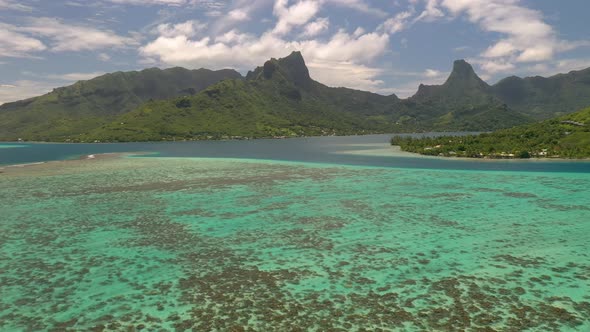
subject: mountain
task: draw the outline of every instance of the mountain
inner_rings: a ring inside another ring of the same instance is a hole
[[[120,72],[105,75],[86,81],[80,81],[70,86],[55,89],[51,92],[42,96],[0,105],[0,139],[15,139],[19,137],[34,140],[63,140],[89,131],[102,124],[112,121],[116,116],[129,112],[150,99],[164,99],[184,95],[194,94],[211,85],[225,79],[238,79],[242,76],[234,70],[213,71],[205,69],[191,70],[177,67],[164,70],[153,68],[140,71]]]
[[[422,102],[430,100],[437,100],[452,101],[458,104],[468,102],[473,103],[477,103],[489,96],[491,92],[491,87],[478,76],[471,65],[464,60],[456,60],[453,64],[453,68],[447,80],[441,85],[426,86],[421,84],[417,93],[411,99],[418,102]]]
[[[414,139],[410,137],[396,137],[392,139],[392,144],[401,146],[402,150],[421,154],[481,158],[529,158],[533,157],[542,158],[560,157],[565,158],[590,158],[590,107],[580,111],[556,118],[535,123],[497,131],[493,133],[469,136],[449,136],[429,138]]]
[[[479,131],[499,129],[530,122],[530,118],[523,114],[512,110],[501,100],[495,96],[492,88],[477,75],[470,64],[463,60],[454,61],[452,72],[443,85],[420,85],[416,94],[404,102],[404,108],[400,121],[407,123],[414,123],[419,127],[427,128],[438,131],[447,131],[451,130],[460,131],[479,130]]]
[[[546,78],[539,77],[527,78],[509,77],[492,86],[483,81],[465,60],[454,61],[452,72],[442,85],[421,85],[414,96],[402,100],[393,95],[387,96],[345,88],[328,87],[312,79],[301,53],[294,52],[285,58],[269,60],[243,77],[234,70],[211,71],[206,69],[192,70],[177,68],[163,70],[149,69],[138,72],[117,72],[55,90],[46,95],[0,106],[0,140],[9,140],[90,141],[133,141],[240,137],[249,138],[283,136],[358,134],[371,133],[425,131],[489,131],[512,127],[556,115],[568,113],[590,104],[590,69]]]
[[[590,105],[590,68],[579,71],[573,71],[566,74],[559,74],[548,78],[537,76],[533,77],[521,78],[514,76],[506,78],[500,81],[492,87],[493,93],[513,110],[518,111],[539,120],[546,119],[560,115],[571,113],[573,111]]]
[[[390,132],[400,128],[389,118],[394,106],[399,100],[395,95],[387,96],[344,88],[331,88],[311,79],[301,53],[294,52],[286,58],[269,60],[262,66],[248,73],[245,80],[226,80],[213,85],[198,94],[173,99],[148,102],[135,110],[117,117],[113,122],[96,129],[84,136],[84,140],[117,141],[134,141],[172,139],[204,139],[237,137],[248,138],[283,136],[321,135]]]
[[[479,78],[471,66],[463,60],[456,60],[449,78],[444,84],[431,86],[420,85],[417,93],[404,102],[406,107],[402,110],[401,122],[414,123],[421,127],[442,131],[457,130],[494,130],[568,114],[590,105],[590,68],[565,74],[560,74],[547,78],[538,76],[523,78],[512,76],[506,78],[491,86]]]
[[[400,101],[396,95],[384,96],[369,92],[345,88],[337,88],[329,87],[311,79],[309,72],[301,52],[293,52],[288,56],[281,59],[272,59],[266,62],[263,67],[259,67],[247,74],[245,79],[256,85],[262,82],[275,82],[284,87],[292,85],[297,90],[309,101],[322,104],[322,108],[329,108],[347,113],[361,114],[368,116],[372,116],[390,114],[394,106]]]

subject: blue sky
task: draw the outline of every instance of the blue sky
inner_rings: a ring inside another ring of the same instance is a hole
[[[136,70],[149,67],[234,68],[244,73],[272,57],[283,57],[295,50],[302,51],[313,78],[330,86],[342,86],[407,97],[415,92],[419,83],[436,84],[444,82],[455,59],[467,59],[486,82],[493,83],[506,76],[550,75],[590,67],[590,25],[586,22],[590,4],[587,0],[386,0],[380,1],[358,0],[112,0],[84,1],[0,0],[0,103],[36,96],[81,79],[88,79],[106,72]]]

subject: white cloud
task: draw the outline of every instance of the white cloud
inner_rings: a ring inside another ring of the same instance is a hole
[[[53,82],[49,82],[25,80],[20,80],[10,83],[12,84],[4,84],[0,85],[0,105],[7,102],[11,102],[28,98],[44,94],[51,91],[54,87],[59,86]]]
[[[284,35],[290,32],[293,27],[303,25],[310,21],[320,10],[320,4],[318,1],[310,0],[305,0],[299,1],[289,7],[289,0],[276,0],[273,9],[274,14],[278,17],[278,21],[273,31],[275,33],[279,35]]]
[[[46,49],[46,47],[40,40],[33,38],[21,33],[17,32],[18,28],[12,25],[0,23],[0,57],[30,57],[32,53],[42,51]]]
[[[323,0],[325,3],[333,5],[345,7],[350,8],[369,14],[381,17],[387,16],[387,13],[380,9],[374,8],[369,5],[368,1],[360,0]]]
[[[66,82],[67,83],[73,83],[77,81],[84,80],[88,80],[106,74],[102,71],[90,72],[78,72],[58,74],[52,74],[42,73],[27,71],[21,71],[21,75],[37,79],[41,81],[46,81],[51,80],[52,82],[56,82],[62,85]]]
[[[193,68],[205,67],[224,68],[230,67],[245,71],[260,65],[273,56],[277,58],[287,56],[290,52],[298,50],[302,52],[310,69],[311,75],[319,81],[330,85],[345,86],[374,90],[381,82],[375,78],[382,70],[367,65],[386,52],[389,42],[389,35],[382,33],[364,33],[357,35],[340,30],[325,41],[312,39],[297,41],[288,40],[269,31],[259,36],[242,33],[235,29],[214,39],[208,37],[191,39],[187,36],[178,36],[172,37],[160,36],[140,49],[140,53],[148,59],[153,59],[168,65],[178,65]]]
[[[212,31],[216,36],[232,29],[237,25],[251,20],[255,11],[267,7],[272,0],[234,0],[229,8],[225,8],[226,6],[225,2],[208,0],[193,0],[193,4],[197,6],[207,8],[206,15],[210,17],[218,17],[218,19],[211,23]],[[199,4],[194,4],[196,1]]]
[[[291,43],[298,47],[304,54],[312,60],[317,59],[326,60],[347,61],[361,63],[368,63],[374,60],[379,56],[385,53],[388,47],[389,41],[389,35],[375,32],[367,33],[357,36],[350,35],[343,30],[338,31],[329,41],[325,42],[314,40]]]
[[[140,48],[140,53],[143,57],[142,62],[190,67],[235,68],[242,71],[250,70],[272,57],[283,57],[294,51],[302,51],[312,76],[319,81],[329,85],[344,86],[381,92],[383,82],[377,78],[384,71],[373,64],[375,60],[387,52],[390,32],[393,28],[379,30],[375,32],[366,32],[361,26],[351,33],[340,30],[328,36],[324,35],[330,25],[329,17],[316,17],[324,5],[342,6],[381,16],[382,11],[370,7],[366,0],[236,0],[227,12],[236,14],[227,15],[213,24],[212,28],[208,33],[200,36],[188,32],[171,34],[160,30],[157,38]],[[273,1],[274,25],[270,25],[266,31],[259,34],[246,33],[234,26],[241,20],[250,20],[253,12],[269,2]],[[397,19],[406,19],[410,14],[400,13]],[[316,38],[322,34],[322,39]]]
[[[261,36],[240,33],[234,30],[229,33],[230,37],[218,38],[214,41],[208,37],[192,40],[185,36],[167,37],[161,36],[139,50],[144,56],[156,58],[165,63],[200,67],[208,64],[218,67],[230,66],[247,69],[260,64],[271,57],[282,57],[295,50],[301,50],[308,60],[314,60],[357,61],[362,62],[372,60],[385,52],[389,39],[386,34],[368,33],[356,37],[341,30],[335,34],[326,42],[315,40],[289,41],[281,38],[271,33],[265,33]]]
[[[76,73],[56,74],[46,75],[45,77],[50,79],[63,81],[72,82],[83,80],[87,80],[106,74],[103,72],[92,72],[88,73]]]
[[[223,12],[219,10],[210,10],[205,13],[205,15],[212,18],[221,17],[223,16]]]
[[[234,30],[232,30],[218,37],[216,37],[215,41],[220,43],[227,44],[239,44],[250,41],[251,40],[255,38],[254,35],[238,32],[240,31]]]
[[[568,72],[574,70],[580,70],[585,69],[590,67],[590,58],[579,58],[577,59],[562,59],[557,61],[555,66],[561,73]]]
[[[379,28],[387,32],[388,33],[393,34],[403,30],[407,27],[408,23],[408,19],[414,14],[410,11],[404,11],[397,14],[392,18],[390,18],[383,23]]]
[[[443,0],[442,4],[455,15],[466,13],[470,21],[480,26],[486,31],[503,34],[504,36],[481,54],[481,57],[491,59],[481,67],[490,73],[494,73],[514,68],[514,62],[538,62],[551,60],[557,52],[561,51],[560,43],[553,28],[543,21],[543,16],[541,12],[526,7],[518,0],[494,0],[490,1],[476,0]]]
[[[488,48],[483,54],[484,57],[493,58],[510,56],[517,52],[517,50],[515,46],[510,42],[506,41],[501,41],[499,42],[498,42],[494,45]]]
[[[394,74],[397,76],[401,76],[414,77],[409,81],[405,82],[390,89],[399,97],[402,98],[406,98],[411,96],[415,94],[420,84],[431,85],[439,85],[445,82],[448,77],[450,73],[446,71],[441,71],[433,69],[427,69],[423,72],[395,72]]]
[[[250,19],[248,11],[243,9],[234,9],[229,12],[228,15],[232,20],[237,22],[241,21],[245,21]]]
[[[358,37],[366,33],[366,30],[361,27],[357,27],[357,29],[353,32],[353,36],[356,37]]]
[[[316,20],[306,25],[302,34],[303,37],[314,37],[320,34],[329,28],[329,19],[327,18],[319,18]]]
[[[486,31],[503,34],[505,36],[481,54],[485,58],[500,58],[504,61],[521,62],[538,62],[552,59],[557,49],[557,39],[553,28],[544,22],[541,12],[523,6],[519,0],[443,0],[442,5],[455,15],[466,13],[469,20],[478,25]],[[489,69],[505,67],[489,65]]]
[[[437,70],[431,69],[426,69],[424,73],[424,76],[430,78],[439,77],[441,74],[441,72]]]
[[[100,53],[97,55],[97,59],[101,61],[106,62],[110,60],[111,58],[111,56],[106,53]]]
[[[165,5],[178,6],[186,4],[186,0],[106,0],[115,3],[119,4],[136,5],[145,5],[149,6],[154,5]]]
[[[471,23],[477,24],[483,31],[500,34],[500,38],[480,54],[479,64],[489,75],[507,71],[515,68],[517,63],[535,63],[550,61],[555,58],[555,54],[588,45],[586,41],[571,42],[559,40],[552,26],[546,23],[541,12],[527,7],[521,0],[410,0],[411,4],[425,3],[425,8],[414,21],[431,21],[443,18],[453,19],[464,14]]]
[[[314,77],[320,77],[322,83],[330,86],[341,87],[345,86],[351,88],[367,91],[379,91],[384,82],[374,78],[382,73],[381,69],[371,67],[346,61],[327,61],[317,60],[308,63],[309,70]]]
[[[96,28],[79,25],[68,25],[57,19],[53,18],[35,18],[29,20],[29,24],[23,27],[19,27],[17,31],[29,33],[33,35],[45,37],[51,40],[51,50],[56,52],[69,51],[73,51],[94,50],[106,48],[120,48],[137,45],[137,43],[134,38],[119,36],[115,32],[108,30],[101,30]]]
[[[192,37],[206,28],[206,24],[203,24],[198,21],[194,20],[190,20],[185,22],[176,24],[160,24],[155,28],[153,32],[162,36],[168,37],[172,37],[180,35],[184,35]]]
[[[439,18],[444,17],[444,13],[439,9],[438,4],[439,0],[426,0],[426,4],[425,8],[418,17],[416,17],[414,21],[418,21],[422,20],[428,22],[433,21]]]
[[[42,95],[51,91],[55,88],[73,83],[80,80],[88,80],[104,74],[104,72],[76,73],[54,74],[42,74],[25,71],[20,74],[33,79],[19,80],[6,84],[0,84],[0,105],[7,102],[12,102]]]
[[[545,63],[541,63],[537,64],[521,69],[520,74],[524,76],[535,75],[550,76],[563,73],[567,73],[571,71],[576,71],[586,69],[590,67],[590,58],[566,58],[553,61]]]
[[[516,66],[513,63],[505,61],[499,60],[485,60],[487,61],[480,62],[480,66],[485,72],[490,73],[505,73],[515,69]]]
[[[33,7],[29,6],[10,0],[0,0],[0,10],[9,10],[24,11],[29,12],[33,11]]]
[[[39,17],[41,18],[28,18],[25,25],[21,26],[0,23],[0,57],[36,57],[35,53],[47,50],[57,52],[95,50],[109,48],[113,49],[129,47],[138,45],[136,34],[130,33],[131,37],[127,37],[121,36],[110,30],[103,30],[88,26],[69,24],[64,23],[60,20],[53,18]],[[98,58],[105,58],[99,54]],[[166,32],[163,28],[162,33]]]

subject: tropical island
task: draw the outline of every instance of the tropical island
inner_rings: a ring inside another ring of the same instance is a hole
[[[519,126],[490,133],[483,133],[478,135],[429,137],[419,138],[396,136],[391,139],[391,144],[400,146],[403,151],[435,156],[479,158],[500,159],[525,158],[590,158],[590,107],[586,109],[564,116],[528,125]]]
[[[464,59],[455,61],[448,79],[441,85],[420,85],[416,94],[406,99],[340,87],[330,87],[312,79],[301,52],[294,52],[284,58],[269,60],[244,76],[232,69],[214,71],[205,69],[191,70],[178,67],[166,69],[151,68],[140,71],[111,73],[63,87],[41,96],[0,105],[0,141],[89,142],[120,142],[276,138],[310,136],[353,135],[385,133],[446,132],[483,132],[499,130],[565,115],[590,105],[590,68],[545,78],[540,76],[523,78],[511,76],[491,86],[481,79]],[[425,150],[431,143],[426,141],[420,151],[436,154],[455,152],[460,155],[473,155],[454,146],[447,151]],[[497,147],[495,151],[468,151],[493,157],[505,150],[510,155],[514,149]],[[562,149],[555,153],[566,157]],[[577,157],[582,152],[571,152]]]
[[[174,331],[257,331],[481,331],[590,331],[590,38],[586,31],[590,1],[478,0],[45,0],[0,0],[0,271],[0,331]]]

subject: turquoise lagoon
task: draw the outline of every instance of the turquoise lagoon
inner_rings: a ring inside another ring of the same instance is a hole
[[[16,148],[27,147],[27,145],[17,144],[0,144],[0,149]]]
[[[360,151],[368,145],[356,144],[356,151],[323,157],[329,160],[284,161],[240,158],[100,155],[96,159],[54,161],[27,167],[5,167],[0,175],[0,330],[384,331],[590,331],[590,174],[587,163],[528,163],[452,161],[463,167],[405,167],[409,159],[387,159],[392,164],[385,167],[383,158],[372,159]],[[435,165],[436,160],[410,157],[412,165]],[[361,159],[378,166],[359,165]],[[518,171],[496,170],[520,168]]]

